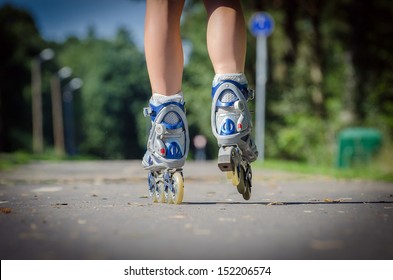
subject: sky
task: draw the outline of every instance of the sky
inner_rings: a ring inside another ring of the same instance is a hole
[[[71,35],[82,37],[86,36],[87,32],[89,26],[93,26],[98,37],[110,39],[114,37],[119,27],[124,27],[131,32],[137,46],[142,49],[143,47],[143,33],[145,10],[145,1],[121,0],[0,0],[0,7],[7,3],[29,10],[33,17],[39,30],[41,35],[44,39],[61,42]]]

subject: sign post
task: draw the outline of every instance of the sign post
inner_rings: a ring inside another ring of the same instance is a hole
[[[265,107],[266,95],[265,88],[267,77],[267,37],[273,32],[274,26],[274,20],[267,12],[258,12],[253,15],[250,21],[249,26],[250,32],[257,38],[256,59],[256,94],[255,98],[256,102],[255,136],[255,140],[259,153],[258,159],[263,161],[265,156],[264,144],[265,136]]]

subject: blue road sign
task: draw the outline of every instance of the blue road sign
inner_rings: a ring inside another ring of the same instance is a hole
[[[274,21],[270,14],[269,14],[265,12],[256,12],[252,17],[249,23],[249,27],[250,31],[255,37],[263,36],[265,37],[270,36],[274,29]]]

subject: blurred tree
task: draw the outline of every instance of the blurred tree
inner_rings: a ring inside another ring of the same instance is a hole
[[[11,152],[20,149],[31,151],[31,95],[30,91],[31,71],[30,65],[32,57],[36,56],[44,47],[45,45],[39,34],[34,22],[32,18],[28,12],[11,6],[7,4],[0,8],[0,42],[1,46],[0,57],[0,152]]]
[[[146,121],[142,114],[142,108],[146,106],[150,91],[146,68],[143,55],[136,47],[127,30],[119,29],[116,39],[112,42],[95,38],[94,32],[91,28],[88,38],[81,41],[71,37],[59,50],[59,61],[64,65],[68,65],[74,70],[74,74],[84,80],[84,85],[76,99],[80,114],[77,118],[77,124],[79,135],[80,152],[107,159],[124,158],[140,158],[143,153],[146,137]]]
[[[347,42],[350,50],[352,62],[355,70],[355,78],[354,113],[357,123],[362,123],[366,122],[372,125],[384,126],[389,132],[390,136],[393,136],[393,77],[392,73],[393,65],[393,27],[392,23],[393,13],[393,1],[378,0],[369,2],[361,1],[351,1],[344,6],[348,12],[346,19],[351,29]]]
[[[286,1],[269,0],[263,1],[243,2],[247,12],[251,13],[256,10],[265,10],[272,14],[276,22],[276,29],[269,40],[270,58],[270,77],[267,87],[267,156],[315,162],[324,162],[334,156],[335,134],[344,127],[356,125],[371,126],[381,129],[387,137],[387,143],[393,134],[392,78],[391,71],[393,67],[393,27],[390,22],[393,17],[393,2],[382,0],[369,2],[349,0],[317,1],[304,0]]]

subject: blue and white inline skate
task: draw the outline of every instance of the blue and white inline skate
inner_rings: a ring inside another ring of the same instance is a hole
[[[170,97],[157,94],[153,94],[148,107],[144,109],[144,116],[150,116],[152,125],[147,144],[147,150],[143,158],[142,163],[143,167],[149,171],[148,176],[148,186],[149,194],[153,202],[170,203],[180,204],[183,200],[184,188],[184,179],[182,169],[188,154],[189,146],[189,139],[188,126],[185,114],[185,105],[182,92]]]
[[[212,96],[212,107],[211,122],[213,134],[217,139],[219,148],[218,161],[218,166],[222,171],[227,172],[227,176],[237,188],[238,192],[242,195],[245,200],[249,200],[251,195],[252,179],[252,172],[250,163],[256,160],[258,156],[258,151],[251,135],[252,127],[252,123],[247,101],[254,98],[254,92],[248,88],[246,79],[244,74],[216,75],[213,81]]]

